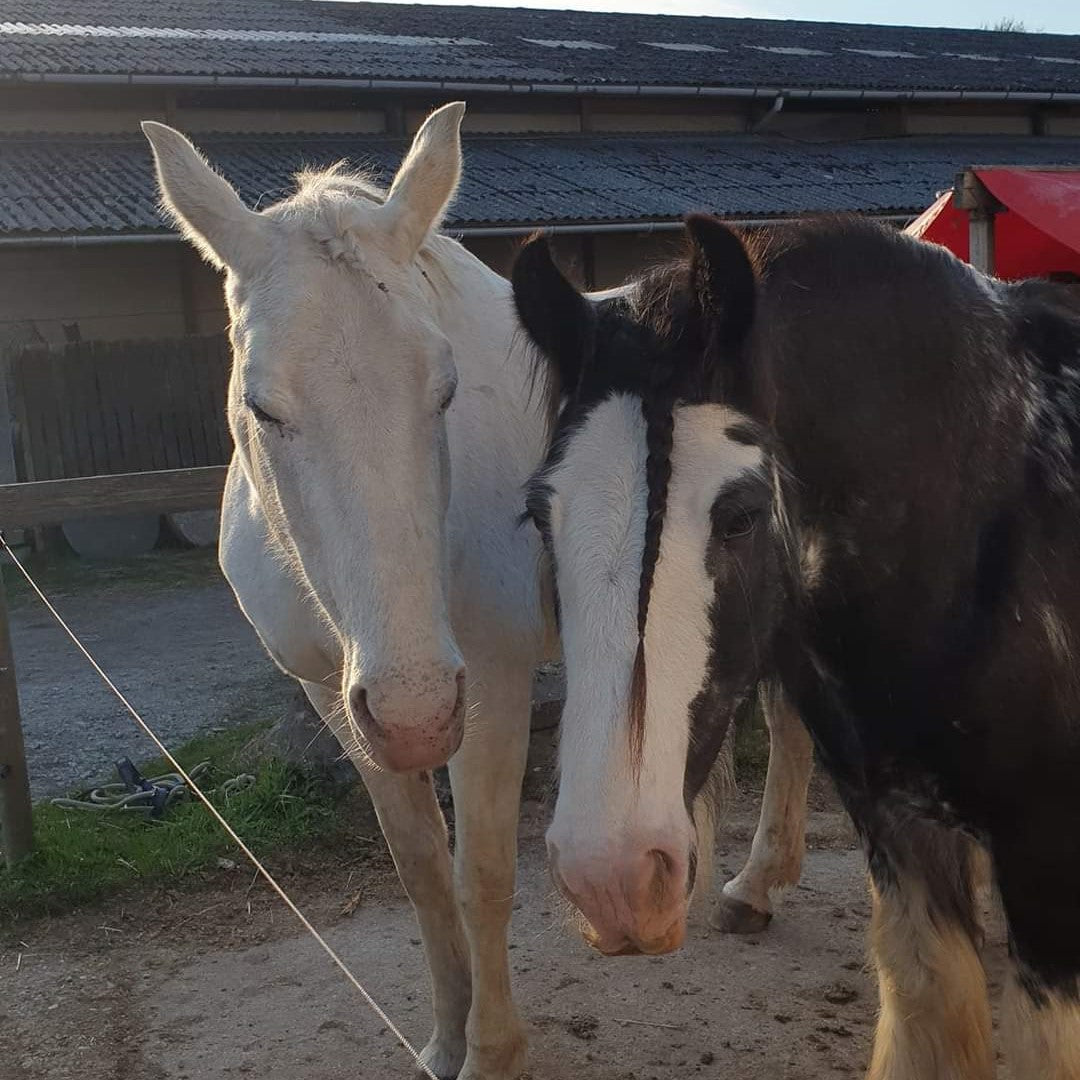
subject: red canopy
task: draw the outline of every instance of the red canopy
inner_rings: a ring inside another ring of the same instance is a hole
[[[1006,209],[995,216],[995,272],[998,277],[1009,279],[1045,276],[1053,272],[1070,272],[1080,275],[1080,171],[1003,169],[975,169],[977,178]],[[969,213],[954,207],[952,191],[943,195],[905,231],[944,246],[963,259],[969,259]]]

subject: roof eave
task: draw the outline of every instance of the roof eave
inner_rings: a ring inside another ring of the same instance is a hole
[[[500,224],[466,223],[448,225],[445,230],[448,235],[461,239],[480,238],[519,237],[541,232],[548,234],[587,234],[661,232],[680,230],[683,226],[682,218],[661,219],[628,219],[620,221],[521,222]],[[159,232],[71,233],[44,233],[0,234],[0,249],[23,248],[79,248],[118,245],[177,243],[184,239],[179,233],[164,230]],[[730,224],[740,226],[763,225],[798,218],[799,214],[778,213],[753,217],[717,215]],[[896,208],[892,210],[876,210],[854,211],[876,220],[895,222],[907,222],[921,210]],[[815,213],[808,209],[804,214]]]
[[[302,88],[470,93],[553,94],[576,96],[612,95],[617,96],[735,98],[739,99],[774,98],[867,101],[947,101],[1049,103],[1080,104],[1080,92],[1015,89],[993,91],[944,89],[916,90],[899,88],[863,89],[822,86],[807,87],[559,83],[442,80],[423,80],[290,76],[242,76],[179,74],[17,72],[0,76],[3,82],[43,84],[156,86],[237,88]]]

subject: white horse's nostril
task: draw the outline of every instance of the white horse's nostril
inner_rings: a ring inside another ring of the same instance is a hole
[[[456,679],[456,698],[453,716],[455,720],[463,711],[466,704],[466,673],[464,667],[457,672]]]
[[[442,676],[440,691],[436,689],[426,697],[414,698],[395,692],[387,693],[387,686],[378,683],[364,684],[354,683],[346,693],[351,720],[371,738],[380,739],[393,737],[409,726],[444,728],[460,723],[466,706],[467,683],[465,668],[455,671],[453,679],[454,697],[450,698],[450,682],[447,673]]]
[[[368,697],[366,688],[361,685],[356,685],[349,692],[349,702],[353,721],[363,730],[377,734],[381,734],[381,727],[368,706]]]

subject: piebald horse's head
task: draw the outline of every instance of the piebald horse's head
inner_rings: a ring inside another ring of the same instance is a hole
[[[591,924],[590,940],[603,952],[666,952],[682,942],[699,847],[694,810],[732,718],[750,702],[763,672],[782,593],[779,540],[772,520],[773,486],[767,439],[740,411],[757,291],[756,275],[740,239],[713,219],[691,219],[688,257],[596,300],[580,295],[555,268],[543,239],[524,247],[514,271],[515,302],[524,327],[539,350],[562,403],[547,460],[530,481],[528,513],[540,530],[554,565],[569,690],[561,726],[559,794],[548,841],[555,880]]]
[[[396,772],[439,766],[457,749],[463,734],[464,666],[449,620],[445,517],[451,488],[446,419],[457,385],[456,357],[440,320],[440,293],[449,290],[438,257],[449,241],[435,234],[461,174],[460,125],[465,106],[456,102],[433,113],[419,131],[388,193],[339,168],[300,175],[296,193],[259,213],[252,210],[181,134],[158,123],[143,124],[152,145],[164,206],[207,260],[224,270],[234,359],[229,395],[229,419],[237,453],[268,531],[268,539],[334,642],[344,706],[357,740],[375,762]]]

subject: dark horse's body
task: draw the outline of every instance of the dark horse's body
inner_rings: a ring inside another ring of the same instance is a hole
[[[818,582],[789,612],[778,641],[778,670],[850,808],[869,835],[901,833],[912,813],[971,828],[989,841],[1005,896],[1016,949],[1056,987],[1074,991],[1080,964],[1080,682],[1074,646],[1080,644],[1080,499],[1076,472],[1080,415],[1080,324],[1044,285],[997,286],[996,293],[940,249],[904,243],[871,228],[814,231],[768,264],[769,286],[761,290],[750,357],[758,358],[745,408],[775,433],[793,478],[784,496],[801,533],[817,532],[823,560]],[[878,854],[887,873],[890,845]]]
[[[746,676],[774,675],[798,710],[866,843],[875,895],[874,951],[881,979],[882,1011],[871,1074],[883,1080],[990,1080],[994,1064],[971,881],[970,837],[988,848],[1008,921],[1014,972],[1006,1031],[1016,1080],[1080,1079],[1080,513],[1080,312],[1062,287],[1034,282],[1008,285],[983,278],[942,250],[865,223],[832,220],[745,234],[737,238],[709,218],[691,220],[692,256],[639,282],[632,303],[616,299],[594,319],[598,345],[581,360],[596,397],[597,364],[612,319],[636,342],[629,372],[609,357],[611,387],[674,403],[724,402],[752,421],[736,437],[761,445],[772,489],[777,581],[754,586],[762,598],[779,589],[764,668]],[[720,612],[712,644],[714,653],[760,623]],[[519,305],[529,326],[527,287],[545,288],[541,274],[515,276]]]

